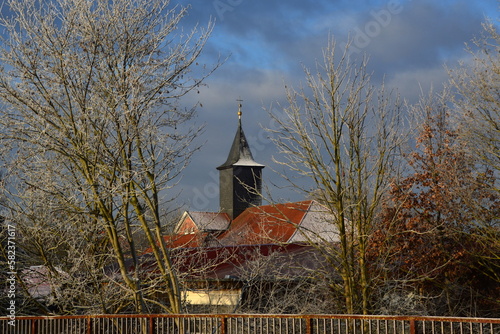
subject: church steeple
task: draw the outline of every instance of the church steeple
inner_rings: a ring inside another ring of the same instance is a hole
[[[226,213],[233,219],[241,213],[247,208],[255,205],[257,206],[262,204],[261,189],[261,180],[262,170],[265,166],[254,161],[248,142],[243,131],[241,119],[242,114],[241,109],[241,104],[239,104],[238,117],[238,127],[227,160],[222,165],[216,168],[220,171],[220,207],[221,211]]]

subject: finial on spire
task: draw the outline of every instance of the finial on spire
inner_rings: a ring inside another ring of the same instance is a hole
[[[239,102],[238,107],[238,114],[237,112],[239,119],[241,119],[242,113],[241,109],[242,107],[242,103],[240,103],[244,101],[240,98],[240,99],[235,100]]]

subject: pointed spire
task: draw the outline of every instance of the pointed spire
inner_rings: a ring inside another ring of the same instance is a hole
[[[221,166],[217,167],[218,170],[229,168],[233,166],[246,166],[263,167],[265,166],[254,161],[248,142],[243,131],[241,118],[242,114],[241,108],[243,104],[239,103],[238,112],[238,126],[237,131],[235,136],[227,159]]]

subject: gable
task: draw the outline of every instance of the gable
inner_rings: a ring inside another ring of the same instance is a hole
[[[183,214],[175,229],[174,230],[174,234],[189,234],[202,232],[215,231],[223,231],[227,229],[229,225],[230,221],[229,217],[226,213],[214,212],[195,212],[197,211],[190,212],[186,211]]]
[[[199,232],[199,230],[195,223],[188,213],[189,212],[185,212],[182,217],[177,226],[174,232],[176,234],[190,234],[194,233]]]

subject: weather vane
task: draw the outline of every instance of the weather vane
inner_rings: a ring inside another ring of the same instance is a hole
[[[239,102],[238,107],[238,115],[239,119],[241,119],[242,111],[241,112],[242,104],[243,100],[240,98],[235,101]]]

